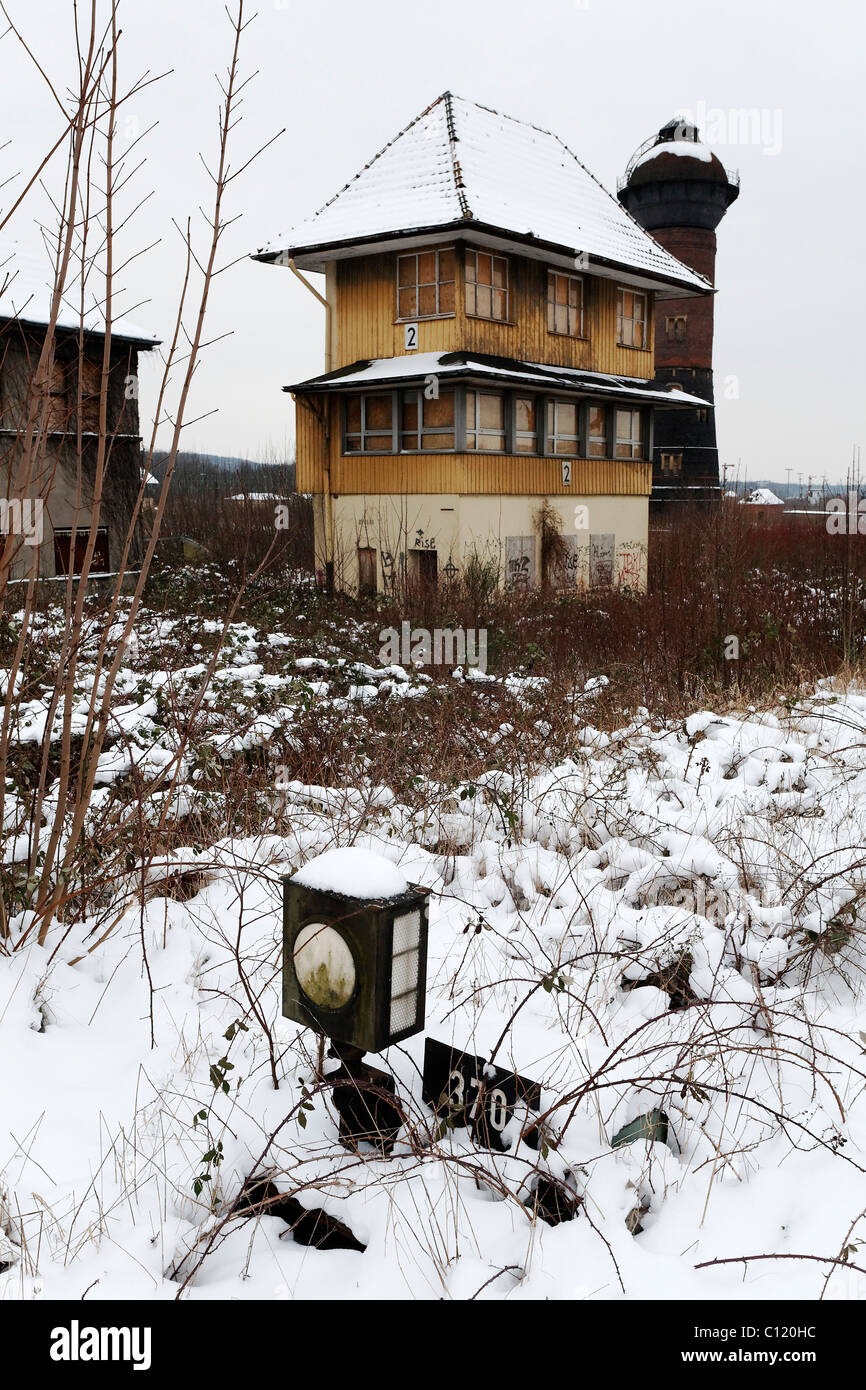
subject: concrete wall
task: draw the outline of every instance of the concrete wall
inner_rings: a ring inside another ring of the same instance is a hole
[[[333,499],[335,582],[338,589],[356,592],[359,580],[358,547],[374,549],[378,590],[387,591],[417,570],[419,553],[435,551],[440,579],[463,571],[473,555],[496,565],[501,583],[534,587],[541,582],[541,547],[537,514],[544,499],[538,496],[376,495],[341,495]],[[648,499],[644,497],[600,496],[547,498],[560,520],[556,527],[564,542],[554,582],[566,588],[619,583],[641,589],[645,588],[648,529]],[[324,508],[321,497],[314,498],[316,567],[324,573],[325,541]]]

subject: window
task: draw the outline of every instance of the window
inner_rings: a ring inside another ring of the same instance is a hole
[[[558,400],[548,400],[547,405],[546,449],[547,454],[579,456],[578,404],[572,401]]]
[[[494,320],[505,321],[508,316],[508,268],[506,258],[480,251],[467,250],[465,261],[465,308],[467,314]]]
[[[607,411],[604,406],[590,405],[588,409],[588,457],[606,457],[608,453],[607,436]]]
[[[453,451],[455,446],[455,397],[453,391],[444,391],[437,397],[428,399],[422,389],[404,392],[402,402],[401,435],[401,450],[406,451],[437,450]]]
[[[647,348],[647,295],[620,287],[618,294],[617,318],[618,326],[618,342],[619,346]]]
[[[698,422],[705,423],[708,419],[708,409],[705,407],[701,407],[697,409],[696,414]]]
[[[455,253],[453,247],[401,255],[397,259],[397,285],[398,319],[429,318],[453,313],[455,306]]]
[[[616,409],[616,425],[615,458],[622,459],[644,459],[644,438],[643,419],[641,411]]]
[[[52,363],[49,385],[49,396],[46,427],[50,431],[61,431],[67,428],[69,420],[69,406],[67,397],[68,381],[68,366],[61,361],[56,360]]]
[[[372,395],[360,394],[346,396],[345,412],[344,453],[360,452],[390,453],[395,451],[394,430],[394,396],[390,393]]]
[[[72,546],[72,530],[54,530],[54,541],[55,575],[68,575],[71,571],[74,576],[81,573],[89,538],[89,526],[84,524],[76,530],[74,552]],[[109,572],[109,545],[107,528],[102,527],[97,529],[93,554],[91,558],[89,574]]]
[[[669,340],[682,341],[686,338],[687,315],[679,315],[677,316],[667,316],[665,322],[666,338]]]
[[[661,453],[661,470],[663,474],[674,475],[678,475],[682,473],[682,466],[683,458],[682,453]]]
[[[548,270],[547,311],[548,332],[576,337],[584,337],[583,317],[584,301],[584,287],[582,278]]]
[[[466,450],[493,451],[504,451],[506,445],[505,422],[505,399],[502,393],[486,392],[470,390],[466,392]]]
[[[516,396],[514,400],[514,453],[534,453],[538,452],[538,412],[536,398]]]

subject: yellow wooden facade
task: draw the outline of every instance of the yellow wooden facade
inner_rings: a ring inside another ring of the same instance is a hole
[[[300,493],[377,494],[425,493],[474,495],[650,496],[652,481],[651,462],[598,459],[575,460],[572,465],[570,486],[562,483],[561,457],[480,453],[412,453],[389,455],[341,453],[340,400],[335,397],[297,397],[297,486]]]
[[[653,330],[653,295],[648,293],[647,319],[648,347],[628,348],[617,345],[617,282],[516,254],[509,254],[509,322],[495,321],[465,314],[463,249],[472,243],[457,241],[455,313],[449,316],[418,320],[418,352],[470,351],[596,372],[650,379],[654,374]],[[338,260],[329,288],[332,305],[332,368],[338,368],[363,359],[395,357],[404,354],[404,322],[397,317],[396,283],[398,250]],[[580,339],[547,331],[547,277],[548,267],[562,273],[581,274],[585,284],[584,338]]]

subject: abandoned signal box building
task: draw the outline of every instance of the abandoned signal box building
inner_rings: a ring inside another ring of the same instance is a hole
[[[656,303],[687,307],[713,294],[709,279],[659,244],[594,178],[558,136],[445,93],[410,124],[316,214],[256,253],[260,261],[323,276],[327,323],[325,372],[289,387],[297,406],[297,490],[313,494],[316,565],[338,588],[387,591],[400,579],[427,581],[458,575],[469,563],[493,564],[504,584],[644,585],[656,421],[682,410],[712,410],[705,395],[655,380]]]

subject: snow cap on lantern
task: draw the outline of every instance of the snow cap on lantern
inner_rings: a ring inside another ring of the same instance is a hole
[[[374,1053],[421,1030],[424,1026],[428,919],[426,893],[409,885],[399,869],[385,856],[356,847],[329,850],[309,860],[298,873],[283,878],[283,1015],[346,1045]]]

